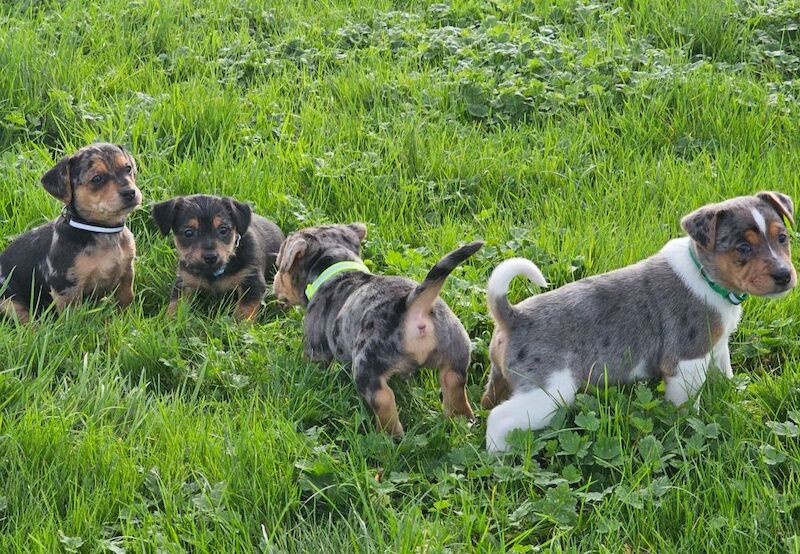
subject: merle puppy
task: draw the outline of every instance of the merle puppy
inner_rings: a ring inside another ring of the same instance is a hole
[[[236,290],[241,297],[234,315],[238,319],[251,320],[257,313],[267,289],[267,283],[274,273],[277,254],[284,237],[277,225],[263,217],[253,213],[249,205],[230,198],[205,195],[194,195],[177,197],[152,205],[152,216],[164,236],[172,231],[179,256],[176,279],[171,294],[168,314],[175,314],[181,294],[201,290],[218,294]]]
[[[767,191],[701,207],[680,221],[688,236],[670,241],[656,254],[638,263],[600,275],[586,278],[511,305],[506,296],[511,279],[522,274],[542,286],[547,284],[538,268],[531,262],[520,258],[503,261],[494,271],[488,283],[489,308],[496,325],[490,348],[492,369],[481,405],[492,410],[487,421],[487,449],[501,451],[508,449],[507,434],[514,429],[538,429],[547,425],[559,404],[570,404],[584,383],[623,383],[646,379],[664,379],[666,398],[678,406],[693,397],[704,383],[709,366],[717,366],[727,377],[733,377],[728,340],[740,321],[742,303],[748,294],[775,298],[785,295],[796,285],[797,277],[791,259],[787,223],[794,219],[794,203],[783,193]]]
[[[61,216],[18,237],[0,255],[0,314],[26,323],[31,315],[31,309],[36,312],[54,303],[58,311],[87,296],[102,295],[114,291],[120,307],[124,307],[131,303],[133,295],[135,244],[133,236],[125,224],[126,217],[141,203],[142,197],[135,181],[136,165],[133,159],[120,145],[97,143],[83,147],[73,154],[63,158],[40,179],[45,190],[65,205]]]
[[[397,437],[403,434],[392,389],[386,383],[394,374],[409,374],[423,366],[438,368],[445,414],[474,417],[465,392],[466,373],[470,360],[470,340],[461,323],[446,304],[438,295],[447,277],[454,269],[482,246],[483,242],[473,242],[450,253],[435,265],[421,284],[403,277],[371,275],[359,258],[361,242],[366,234],[366,227],[360,223],[346,225],[327,225],[304,229],[290,235],[284,243],[278,257],[278,270],[273,284],[278,300],[289,304],[305,306],[305,353],[312,361],[329,362],[334,358],[351,366],[357,390],[364,396],[376,415],[379,428]]]

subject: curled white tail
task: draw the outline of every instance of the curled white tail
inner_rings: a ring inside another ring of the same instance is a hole
[[[547,287],[548,283],[537,266],[529,260],[522,258],[512,258],[504,261],[496,267],[489,279],[487,288],[489,308],[495,320],[499,322],[506,322],[512,313],[512,308],[509,303],[506,296],[511,282],[516,276],[523,275],[540,287]]]

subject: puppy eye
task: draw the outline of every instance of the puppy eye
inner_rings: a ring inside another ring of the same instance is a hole
[[[132,166],[130,165],[126,165],[125,168],[124,167],[126,173],[129,174],[132,172]]]
[[[93,176],[90,181],[94,184],[100,184],[103,180],[103,176],[99,174]]]
[[[224,237],[225,235],[226,237],[229,232],[229,228],[226,226],[220,226],[222,227],[218,228],[218,235]]]
[[[785,244],[788,240],[788,236],[786,233],[782,233],[778,235],[777,239],[780,244]]]
[[[189,238],[190,238],[194,237],[195,233],[195,231],[193,229],[189,228],[185,229],[184,228],[183,233],[184,237]]]
[[[741,254],[748,254],[752,251],[752,247],[749,243],[745,242],[744,242],[737,245],[736,250]]]

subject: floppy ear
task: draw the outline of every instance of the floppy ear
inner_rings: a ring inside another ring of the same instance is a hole
[[[792,199],[788,196],[782,193],[774,191],[763,191],[756,194],[757,197],[771,205],[778,213],[778,214],[787,219],[790,225],[794,226],[794,207]]]
[[[159,203],[153,204],[151,208],[151,214],[153,219],[159,228],[160,232],[164,235],[169,234],[175,219],[179,207],[183,200],[183,197],[177,197]]]
[[[72,193],[69,172],[69,164],[70,156],[65,156],[52,168],[43,175],[41,179],[41,184],[47,192],[65,204],[68,204],[71,200]]]
[[[718,223],[724,212],[715,205],[709,206],[705,206],[685,216],[681,221],[681,225],[690,237],[695,242],[704,249],[709,250],[714,248],[716,231]]]
[[[239,234],[242,235],[246,232],[250,224],[252,216],[252,209],[248,204],[237,201],[229,197],[224,197],[223,200],[225,203],[227,208],[230,213]]]
[[[355,232],[359,239],[359,241],[363,241],[367,234],[367,228],[365,224],[361,223],[352,223],[346,226],[354,232]]]
[[[115,144],[115,146],[119,148],[128,160],[132,167],[132,173],[136,175],[137,169],[136,163],[135,161],[129,152],[127,152],[123,146],[119,144]]]
[[[278,270],[283,272],[287,272],[291,269],[297,258],[303,255],[307,249],[307,242],[303,239],[297,239],[290,241],[287,239],[282,247],[277,260]]]

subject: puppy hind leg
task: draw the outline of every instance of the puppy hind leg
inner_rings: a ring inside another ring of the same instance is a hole
[[[511,386],[499,366],[492,361],[490,372],[484,393],[481,398],[481,406],[486,409],[491,409],[507,399],[511,396]]]
[[[503,452],[508,450],[507,436],[512,430],[519,429],[537,430],[547,426],[560,405],[571,404],[577,391],[571,371],[565,370],[553,374],[548,380],[546,388],[537,388],[526,391],[515,392],[510,398],[499,405],[490,412],[487,422],[486,447],[489,452]]]
[[[395,437],[403,437],[404,431],[400,421],[393,390],[388,386],[387,381],[392,372],[381,372],[372,367],[368,367],[358,361],[353,365],[353,371],[357,388],[359,392],[366,400],[375,414],[379,430],[390,434]]]
[[[442,394],[444,416],[451,417],[458,415],[463,416],[470,420],[474,419],[474,415],[468,400],[466,392],[466,368],[459,368],[459,370],[455,370],[445,365],[439,372],[439,378]]]

